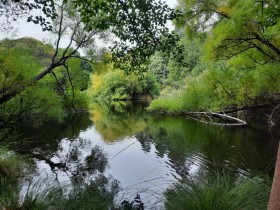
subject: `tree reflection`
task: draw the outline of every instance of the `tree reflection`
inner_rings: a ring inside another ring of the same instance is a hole
[[[127,137],[130,137],[136,134],[136,133],[145,129],[147,125],[142,114],[141,116],[140,113],[144,114],[143,113],[143,106],[134,107],[131,103],[119,102],[115,102],[111,104],[107,104],[93,103],[91,106],[91,114],[94,125],[96,129],[103,137],[104,141],[108,142],[112,142],[120,140]]]
[[[45,164],[38,164],[38,172],[34,174],[32,179],[27,183],[29,191],[25,197],[28,202],[34,200],[34,199],[42,205],[42,209],[49,209],[50,205],[58,209],[109,209],[113,207],[113,199],[115,194],[119,192],[119,182],[111,176],[107,175],[105,177],[104,173],[108,165],[108,160],[107,155],[100,146],[92,144],[91,140],[84,139],[79,137],[74,140],[64,139],[60,142],[57,150],[51,157],[47,158],[41,155],[36,155],[37,161]],[[36,184],[42,182],[44,179],[44,183],[40,184],[40,193],[36,189]],[[53,179],[57,180],[57,185],[54,184]],[[47,202],[38,198],[47,199]],[[67,182],[64,177],[69,177]],[[47,173],[47,177],[42,176]],[[46,170],[49,166],[50,170]]]
[[[64,138],[71,139],[77,139],[81,131],[86,129],[91,126],[92,123],[87,112],[82,114],[70,116],[63,122],[51,121],[42,122],[38,124],[23,124],[15,129],[14,128],[0,129],[0,142],[3,143],[13,144],[17,151],[17,153],[29,155],[33,153],[40,154],[45,156],[49,156],[51,154],[56,151],[59,141]]]
[[[100,146],[96,145],[92,145],[91,141],[82,138],[78,138],[72,141],[66,140],[61,141],[60,145],[60,149],[56,152],[50,160],[55,160],[57,165],[64,166],[57,169],[61,170],[59,171],[64,171],[70,178],[74,182],[79,182],[79,180],[84,180],[93,175],[105,173],[104,172],[108,164],[108,160],[107,155]],[[47,163],[50,161],[46,161]]]
[[[273,157],[274,152],[266,153],[263,151],[269,150],[264,148],[270,148],[269,151],[274,151],[278,147],[272,146],[276,144],[271,134],[262,130],[256,130],[254,126],[248,127],[223,127],[212,125],[203,124],[192,120],[188,120],[182,117],[164,117],[150,116],[147,121],[148,127],[144,132],[137,135],[144,151],[149,151],[150,145],[154,143],[159,157],[163,157],[166,153],[175,167],[177,173],[184,177],[194,172],[198,173],[200,169],[203,172],[214,170],[228,170],[236,173],[253,171],[257,170],[261,172],[268,166],[269,162]],[[261,141],[266,138],[271,144],[265,144]],[[266,160],[261,162],[259,160]]]
[[[88,170],[92,173],[96,172],[94,171],[99,171],[100,173],[104,173],[105,170],[108,163],[108,160],[106,156],[102,150],[99,146],[94,146],[94,149],[93,147],[90,155],[86,157],[86,165]]]
[[[141,132],[140,132],[135,135],[136,139],[137,138],[141,145],[144,151],[148,153],[150,152],[152,144],[153,144],[153,141],[152,136],[145,131]]]

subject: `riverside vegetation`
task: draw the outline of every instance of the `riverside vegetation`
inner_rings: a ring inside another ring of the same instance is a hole
[[[269,128],[279,122],[280,80],[279,66],[280,56],[280,29],[278,1],[233,0],[227,1],[208,0],[202,1],[180,0],[175,10],[171,10],[163,4],[152,1],[84,1],[64,1],[58,8],[52,0],[46,0],[43,6],[39,1],[32,4],[21,1],[5,1],[0,4],[1,8],[7,8],[6,12],[0,9],[0,17],[7,16],[8,12],[14,11],[15,20],[30,10],[42,10],[42,16],[29,16],[28,21],[42,26],[43,30],[52,31],[57,37],[55,44],[46,44],[32,38],[4,39],[0,42],[0,209],[132,209],[135,202],[130,200],[118,205],[113,200],[118,186],[110,186],[106,177],[100,176],[88,183],[78,182],[81,186],[75,185],[66,196],[58,186],[44,191],[34,189],[21,196],[22,179],[29,176],[26,168],[35,164],[28,155],[17,153],[19,145],[9,140],[11,133],[18,130],[23,124],[38,126],[54,122],[61,127],[75,114],[81,114],[89,109],[96,128],[108,142],[148,130],[150,135],[159,136],[163,143],[166,136],[175,134],[178,121],[166,129],[169,134],[165,135],[161,133],[165,125],[160,121],[147,129],[147,118],[139,120],[127,114],[121,121],[117,117],[107,118],[112,109],[101,109],[91,101],[109,101],[113,104],[117,101],[125,101],[133,99],[140,95],[151,95],[154,99],[146,110],[153,112],[173,114],[192,112],[224,112],[235,113],[240,110],[248,110],[259,108],[268,108],[263,120],[268,122]],[[271,185],[269,178],[255,174],[234,176],[217,172],[210,176],[201,175],[196,179],[184,178],[164,193],[166,209],[266,209]],[[109,50],[97,49],[93,37],[98,36],[106,40],[110,30],[122,41]],[[183,154],[186,145],[170,140],[166,142],[172,156],[174,147]],[[71,39],[67,48],[60,47],[60,39],[69,32]],[[174,32],[170,34],[164,26],[167,20],[173,20],[175,27]],[[96,161],[103,157],[100,149],[96,148],[91,158]],[[190,138],[191,128],[186,128],[184,136]],[[122,105],[113,105],[114,111],[122,110]],[[0,30],[6,32],[8,27],[1,26]],[[82,47],[84,55],[77,51]],[[65,166],[55,164],[56,168]],[[45,20],[51,16],[50,22]],[[177,143],[182,146],[176,148]]]

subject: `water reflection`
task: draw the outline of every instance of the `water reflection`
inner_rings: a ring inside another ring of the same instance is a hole
[[[227,170],[234,174],[239,174],[256,172],[272,174],[273,170],[272,164],[277,151],[277,140],[279,133],[269,132],[255,120],[255,124],[245,127],[223,127],[207,125],[180,117],[160,117],[147,114],[144,110],[145,104],[122,103],[106,104],[97,103],[92,105],[89,116],[85,115],[68,121],[63,125],[50,124],[33,127],[26,127],[12,137],[13,141],[18,138],[18,144],[21,145],[19,152],[32,155],[36,161],[36,172],[30,175],[30,182],[36,183],[41,180],[48,180],[46,186],[57,184],[69,191],[74,187],[78,185],[88,184],[102,176],[105,188],[114,189],[114,201],[118,206],[125,200],[133,200],[138,193],[147,209],[164,209],[164,192],[183,177],[199,176],[213,170]]]
[[[187,162],[196,162],[199,167],[203,167],[207,169],[213,169],[213,167],[232,170],[257,171],[262,172],[267,169],[270,173],[274,172],[272,168],[267,168],[269,163],[274,161],[274,158],[277,151],[277,138],[274,137],[272,133],[253,129],[252,127],[221,127],[214,125],[206,125],[195,121],[177,117],[163,117],[161,118],[149,118],[147,133],[152,137],[160,156],[163,154],[168,153],[173,164],[177,166],[179,172],[183,168],[187,170],[186,165],[191,165]],[[151,138],[147,141],[151,142]]]
[[[141,116],[141,112],[143,112],[143,107],[137,106],[133,106],[132,103],[126,102],[128,103],[122,102],[113,102],[115,103],[108,104],[102,103],[104,104],[98,103],[92,104],[90,112],[92,117],[92,121],[94,122],[95,129],[101,134],[104,141],[109,143],[110,142],[117,141],[129,136],[133,136],[136,133],[145,129],[147,125],[144,120]]]

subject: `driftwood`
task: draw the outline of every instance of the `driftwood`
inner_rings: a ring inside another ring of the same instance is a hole
[[[188,118],[191,118],[198,121],[209,124],[212,124],[226,126],[238,126],[247,125],[247,122],[242,120],[238,118],[233,117],[225,114],[226,113],[222,114],[213,112],[189,112],[186,114]],[[213,118],[215,118],[213,117],[220,119],[225,121],[223,122],[215,122]],[[200,118],[206,118],[209,120],[202,119]]]

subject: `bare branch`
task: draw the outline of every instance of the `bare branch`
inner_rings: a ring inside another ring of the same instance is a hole
[[[55,59],[57,56],[59,48],[59,46],[63,31],[62,33],[62,29],[63,24],[64,10],[64,2],[63,0],[61,7],[61,14],[59,26],[58,37],[56,44],[56,50],[54,55],[52,59],[52,64],[54,64],[55,60]]]
[[[61,90],[65,99],[67,99],[67,97],[62,86],[61,85],[56,75],[52,70],[51,72],[55,79],[57,84]]]
[[[72,93],[72,100],[71,105],[75,112],[77,113],[77,111],[74,105],[75,93],[74,88],[71,77],[70,75],[68,66],[66,64],[62,65],[66,68],[66,70],[68,77],[71,87]]]

